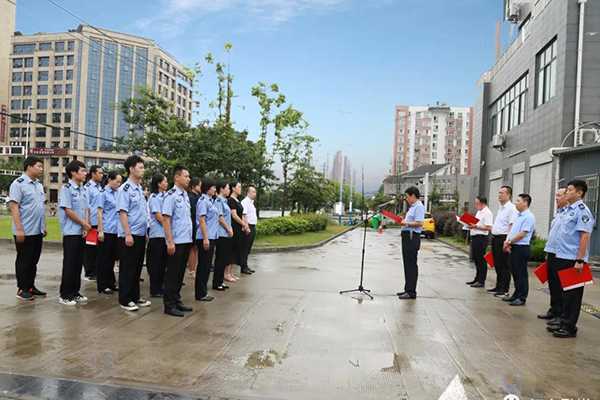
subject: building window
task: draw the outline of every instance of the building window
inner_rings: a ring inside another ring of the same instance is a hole
[[[65,141],[64,143],[63,141],[63,148],[68,149],[70,148],[70,143],[69,141]]]
[[[53,127],[51,132],[51,136],[55,138],[61,136],[61,129],[57,127]]]
[[[35,44],[17,44],[19,45],[14,45],[13,50],[14,54],[33,54],[35,50]]]
[[[72,107],[72,99],[68,98],[66,100],[65,98],[64,107],[66,109],[71,109]]]
[[[37,102],[37,109],[42,110],[48,109],[47,108],[48,104],[48,100],[46,99],[38,99]]]
[[[21,108],[21,101],[19,100],[11,100],[11,110],[20,110]]]
[[[72,84],[66,84],[65,87],[65,94],[72,94]]]
[[[38,74],[38,81],[48,81],[48,71],[39,71]]]
[[[20,128],[11,128],[10,131],[10,137],[20,137]]]
[[[36,130],[36,137],[41,138],[46,137],[46,127],[37,127]]]
[[[55,157],[51,157],[50,161],[50,165],[55,167],[59,166],[59,158]],[[54,145],[51,147],[55,147]],[[55,143],[54,141],[53,144]]]
[[[528,74],[525,74],[515,83],[501,96],[494,102],[490,108],[491,122],[491,131],[493,135],[504,134],[525,121],[526,102],[528,89]]]
[[[37,141],[35,143],[35,147],[38,148],[46,148],[46,144],[45,142]]]
[[[65,42],[55,42],[55,52],[64,52],[65,50]]]
[[[40,113],[36,114],[36,122],[39,123],[46,123],[47,121],[47,114],[43,113]]]
[[[54,65],[57,66],[63,66],[64,64],[64,56],[55,56],[54,61]]]
[[[14,58],[12,62],[12,67],[15,68],[22,68],[24,64],[22,58]]]
[[[63,80],[64,72],[65,71],[60,70],[56,70],[54,73],[54,79],[55,81],[59,81]]]
[[[53,85],[53,94],[56,95],[62,95],[63,91],[63,85],[61,84],[57,84]]]
[[[31,107],[32,105],[32,100],[30,99],[24,99],[22,103],[23,109],[25,110]],[[27,114],[24,114],[25,118],[27,118]]]
[[[20,86],[12,86],[11,91],[11,95],[14,96],[21,96],[22,94],[22,87]]]
[[[66,80],[73,80],[73,70],[67,70],[66,73]]]
[[[46,42],[44,43],[40,43],[39,46],[39,50],[42,51],[47,51],[52,50],[52,43]]]
[[[58,183],[58,173],[51,173],[50,176],[50,182],[53,183]]]
[[[64,113],[64,122],[67,123],[71,123],[71,113]]]
[[[75,42],[73,41],[68,41],[67,46],[67,50],[69,51],[73,51],[75,47]]]
[[[74,65],[74,56],[72,55],[68,55],[67,58],[67,65],[70,66]]]
[[[49,66],[50,58],[48,57],[39,57],[38,60],[38,66],[41,67],[47,67]]]
[[[33,78],[33,72],[25,72],[23,76],[23,81],[26,82],[32,82]]]
[[[52,122],[55,123],[60,123],[61,121],[61,113],[53,113],[52,116]]]
[[[12,75],[12,82],[21,82],[23,79],[23,73],[21,72],[13,72]]]
[[[554,97],[556,93],[557,56],[557,41],[555,37],[544,49],[537,54],[536,59],[536,74],[537,78],[536,85],[536,107],[544,104]]]
[[[60,142],[58,141],[55,141],[51,142],[51,147],[54,148],[59,148],[60,146]]]
[[[38,85],[37,88],[37,94],[41,96],[45,96],[48,95],[48,85]]]
[[[55,109],[61,109],[62,107],[62,99],[53,99],[52,102],[52,108]]]
[[[24,59],[24,67],[27,68],[32,68],[33,66],[33,58],[31,57]]]

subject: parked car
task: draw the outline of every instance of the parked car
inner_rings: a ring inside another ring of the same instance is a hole
[[[426,237],[431,239],[435,238],[435,221],[432,216],[431,213],[425,213],[425,218],[423,224],[423,233]]]

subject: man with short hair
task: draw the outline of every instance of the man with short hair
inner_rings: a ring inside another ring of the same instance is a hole
[[[89,204],[89,221],[92,228],[97,230],[98,222],[98,211],[96,205],[96,200],[99,195],[102,188],[101,184],[104,176],[104,173],[102,167],[98,165],[92,165],[89,170],[88,176],[89,176],[88,182],[84,186],[86,191]],[[97,244],[93,245],[85,244],[84,262],[85,280],[91,281],[96,280],[96,272]]]
[[[493,214],[487,205],[487,198],[478,195],[475,199],[475,206],[478,211],[475,216],[479,221],[475,224],[470,224],[471,252],[476,268],[476,275],[473,281],[466,283],[475,288],[484,288],[487,275],[487,264],[484,258],[489,241],[489,233],[492,229],[493,221]]]
[[[515,290],[512,296],[503,298],[503,301],[509,302],[510,306],[522,306],[526,304],[529,289],[529,285],[527,269],[530,253],[530,244],[535,228],[535,218],[529,209],[532,199],[529,194],[523,193],[518,195],[515,205],[518,212],[504,245],[503,250],[511,253],[510,258],[513,279],[515,286]]]
[[[417,187],[409,187],[405,192],[405,200],[409,206],[408,212],[400,224],[401,225],[402,251],[404,268],[405,282],[404,292],[397,293],[399,299],[403,300],[408,299],[415,299],[417,295],[416,289],[418,277],[418,267],[417,262],[420,245],[420,239],[425,213],[425,208],[420,199],[420,193]]]
[[[517,212],[515,206],[511,201],[512,195],[512,187],[505,185],[499,189],[498,195],[499,207],[491,232],[492,234],[492,251],[494,263],[494,267],[497,277],[496,282],[496,286],[488,291],[498,297],[504,297],[509,292],[510,286],[510,278],[509,255],[503,251],[503,246]]]
[[[248,226],[249,230],[243,237],[243,243],[240,262],[241,270],[244,273],[253,273],[256,271],[248,267],[248,257],[251,252],[256,235],[257,213],[254,202],[256,198],[256,188],[251,184],[247,189],[246,197],[241,202],[243,209],[243,219]]]
[[[45,195],[43,187],[39,180],[43,173],[43,160],[34,156],[29,156],[24,161],[24,173],[10,184],[8,205],[12,216],[12,227],[17,255],[15,262],[15,269],[18,289],[16,297],[22,300],[34,300],[36,296],[46,296],[45,292],[41,291],[35,287],[35,281],[37,270],[37,266],[42,250],[43,238],[46,234],[45,207]]]
[[[89,214],[89,203],[87,199],[87,194],[83,186],[87,173],[85,164],[78,160],[73,160],[65,167],[69,182],[62,187],[59,193],[59,220],[63,237],[63,261],[59,303],[68,306],[87,303],[88,298],[80,294],[81,282],[81,274],[85,241],[85,237],[91,228],[88,218]]]

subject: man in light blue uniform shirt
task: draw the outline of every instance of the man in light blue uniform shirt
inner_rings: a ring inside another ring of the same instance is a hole
[[[512,225],[506,241],[504,245],[504,250],[510,252],[511,270],[515,286],[515,290],[512,296],[508,296],[502,299],[507,302],[512,306],[522,306],[526,304],[529,289],[529,285],[527,269],[530,253],[530,245],[531,239],[535,230],[535,218],[529,209],[532,199],[529,194],[522,193],[518,195],[515,205],[517,210],[517,214]]]
[[[45,208],[45,193],[42,185],[38,180],[43,174],[43,162],[39,157],[29,156],[24,160],[24,174],[10,184],[8,205],[12,216],[12,230],[14,237],[17,255],[15,262],[15,269],[18,289],[16,297],[22,300],[34,300],[35,296],[45,296],[46,294],[35,287],[35,279],[37,271],[37,266],[42,250],[43,238],[46,233]]]
[[[553,227],[556,231],[556,235],[559,239],[556,243],[554,248],[556,252],[552,267],[557,271],[573,267],[580,271],[589,259],[589,242],[595,223],[594,216],[583,201],[588,188],[586,182],[581,180],[573,180],[568,183],[565,197],[569,204],[559,216]],[[583,286],[562,292],[562,307],[560,319],[551,321],[547,328],[556,338],[568,338],[577,336],[577,323],[581,309],[584,287]]]
[[[63,261],[59,303],[70,306],[87,303],[87,298],[80,293],[81,283],[81,274],[85,241],[85,237],[91,228],[88,220],[89,210],[89,205],[86,192],[83,186],[87,171],[85,166],[80,160],[73,160],[66,167],[66,173],[70,181],[62,187],[59,193],[58,212],[63,239]]]
[[[174,169],[174,186],[165,196],[163,203],[162,213],[164,220],[164,229],[168,255],[163,297],[165,314],[179,317],[183,317],[185,312],[189,312],[193,310],[182,303],[180,294],[188,258],[193,239],[193,225],[190,217],[191,208],[187,191],[190,180],[189,171],[183,167],[179,166]]]
[[[418,269],[417,260],[420,247],[420,239],[425,213],[425,208],[419,199],[421,194],[416,187],[411,187],[405,190],[405,199],[410,208],[401,224],[402,251],[405,277],[405,283],[404,292],[397,293],[399,299],[415,299],[417,295],[416,289],[418,277]]]
[[[89,204],[89,222],[93,229],[97,229],[97,215],[96,200],[99,195],[101,188],[101,183],[104,175],[102,167],[94,165],[89,168],[88,176],[89,180],[84,186],[85,190],[86,190]],[[84,262],[85,280],[96,280],[96,269],[97,245],[89,245],[87,243],[85,247]]]
[[[140,297],[140,278],[144,260],[148,220],[148,209],[141,183],[144,172],[144,162],[141,157],[134,155],[127,158],[124,165],[128,173],[128,179],[119,189],[117,196],[117,207],[119,213],[118,235],[121,258],[119,272],[119,301],[121,308],[127,311],[136,311],[141,307],[149,307],[151,302]]]

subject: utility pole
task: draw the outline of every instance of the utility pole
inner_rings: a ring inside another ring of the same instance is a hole
[[[344,164],[344,159],[345,158],[341,157],[340,179],[339,203],[339,207],[340,211],[338,220],[340,226],[342,223],[342,214],[344,213],[343,192],[343,187],[344,181],[343,183],[344,169],[345,165]]]
[[[428,202],[429,182],[429,173],[427,172],[425,173],[424,182],[424,187],[425,191],[424,196],[424,202],[425,210],[428,211]]]
[[[25,153],[25,157],[28,157],[29,153],[29,142],[30,138],[31,120],[31,116],[32,106],[28,106],[28,115],[26,127],[26,136]]]

